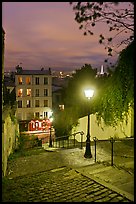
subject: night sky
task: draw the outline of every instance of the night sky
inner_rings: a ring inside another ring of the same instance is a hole
[[[21,64],[24,69],[39,69],[43,67],[48,69],[49,67],[56,71],[71,70],[79,69],[86,63],[91,64],[93,68],[98,68],[103,64],[105,67],[104,61],[107,57],[107,53],[103,45],[98,44],[98,37],[100,33],[108,33],[106,27],[101,24],[95,28],[95,36],[84,36],[82,30],[79,30],[79,26],[74,19],[75,15],[71,5],[67,2],[2,2],[2,25],[5,32],[5,57],[4,66],[5,71],[11,70],[15,70],[16,65]],[[115,55],[111,61],[116,61],[118,55]]]

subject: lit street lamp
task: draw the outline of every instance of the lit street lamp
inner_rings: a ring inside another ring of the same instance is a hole
[[[90,139],[90,111],[88,111],[88,120],[87,133],[86,146],[86,150],[84,156],[86,158],[92,158],[91,150],[90,143],[91,142]],[[89,101],[92,96],[93,98],[94,90],[88,89],[84,91],[85,95],[88,99]]]

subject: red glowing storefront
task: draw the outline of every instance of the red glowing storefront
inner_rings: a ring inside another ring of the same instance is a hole
[[[31,120],[28,125],[28,131],[48,131],[50,129],[51,125],[51,121],[48,119],[44,119],[46,120]]]

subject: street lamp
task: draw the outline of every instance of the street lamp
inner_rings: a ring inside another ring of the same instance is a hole
[[[92,158],[91,150],[90,143],[91,142],[90,139],[90,110],[88,110],[88,120],[87,133],[86,146],[86,150],[84,156],[86,158]],[[89,101],[92,96],[93,98],[94,90],[90,89],[89,89],[88,89],[84,91],[85,95],[88,99]]]
[[[53,117],[50,117],[50,136],[49,143],[49,147],[52,147],[52,127]]]
[[[50,126],[50,138],[49,143],[49,147],[52,147],[52,136],[51,133],[52,135],[51,130],[52,130]]]

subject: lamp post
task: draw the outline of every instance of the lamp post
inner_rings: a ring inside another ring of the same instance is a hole
[[[50,126],[50,138],[49,143],[49,147],[52,147],[52,135],[51,134],[52,128]]]
[[[52,125],[53,117],[50,117],[50,134],[49,143],[49,147],[52,147]]]
[[[87,133],[86,146],[86,150],[84,156],[86,158],[92,158],[91,150],[90,143],[91,143],[90,138],[90,111],[88,111],[88,120]],[[89,101],[92,96],[93,98],[94,90],[90,89],[89,89],[88,89],[84,91],[85,93],[85,95],[88,99]]]

